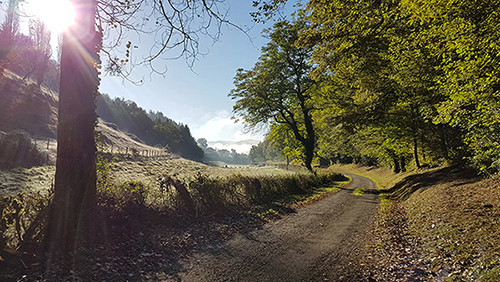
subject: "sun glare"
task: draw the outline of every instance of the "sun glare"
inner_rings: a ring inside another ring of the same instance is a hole
[[[59,33],[65,30],[74,23],[75,17],[75,10],[73,4],[68,0],[31,0],[29,3],[30,10],[33,14],[41,19],[50,30],[54,33]]]

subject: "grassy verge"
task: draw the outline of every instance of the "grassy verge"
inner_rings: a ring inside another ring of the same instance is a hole
[[[379,190],[384,191],[388,190],[401,180],[410,175],[415,174],[415,172],[410,172],[395,174],[390,170],[381,168],[370,167],[366,167],[358,166],[354,164],[350,164],[348,165],[334,165],[330,167],[330,170],[335,171],[342,173],[352,173],[367,177],[373,180],[376,184]]]
[[[414,194],[406,201],[405,205],[412,224],[412,231],[422,237],[431,269],[440,275],[445,277],[447,281],[500,281],[500,185],[498,179],[480,179],[462,171],[447,170],[447,176],[427,186],[422,185],[422,191]],[[423,178],[421,183],[425,183]]]
[[[387,170],[349,166],[336,166],[335,171],[356,173],[373,179],[384,193],[382,199],[379,212],[376,235],[378,239],[374,256],[385,262],[378,266],[380,273],[377,277],[380,281],[391,280],[393,276],[411,280],[464,281],[500,281],[500,182],[499,178],[489,179],[478,178],[475,172],[457,168],[446,168],[414,171],[396,175]],[[391,269],[390,274],[386,269]]]
[[[97,219],[99,228],[93,245],[85,253],[86,261],[73,268],[72,278],[53,276],[54,280],[77,279],[90,281],[103,280],[159,280],[147,274],[164,272],[165,265],[174,265],[185,253],[197,248],[202,248],[231,237],[236,233],[243,233],[268,221],[307,205],[336,192],[348,180],[344,176],[331,172],[314,174],[304,173],[291,173],[273,169],[250,170],[242,168],[236,170],[222,169],[210,176],[199,171],[208,172],[213,169],[199,164],[175,160],[170,163],[116,163],[101,159],[99,166],[98,215]],[[44,216],[50,197],[45,193],[39,193],[35,198],[23,196],[7,196],[0,198],[0,210],[2,217],[0,224],[0,279],[5,278],[15,281],[24,275],[28,281],[45,280],[42,249]],[[119,178],[126,171],[137,178]],[[31,253],[38,253],[36,258]]]

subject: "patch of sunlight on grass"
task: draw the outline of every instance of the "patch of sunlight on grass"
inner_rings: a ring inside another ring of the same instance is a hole
[[[366,190],[363,188],[356,188],[353,192],[352,194],[358,196],[362,196]]]
[[[403,173],[394,173],[389,169],[383,168],[367,167],[359,166],[354,164],[342,165],[337,164],[331,166],[330,169],[331,170],[343,173],[352,173],[360,175],[369,178],[375,182],[379,190],[383,191],[391,188],[397,183],[406,177],[413,174],[418,173],[415,171],[411,171]]]

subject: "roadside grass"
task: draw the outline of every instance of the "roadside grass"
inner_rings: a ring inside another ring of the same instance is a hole
[[[275,168],[216,168],[181,159],[135,163],[100,159],[98,166],[99,183],[98,192],[98,230],[95,245],[90,251],[88,265],[74,273],[82,279],[114,279],[116,270],[122,269],[125,276],[128,272],[127,267],[137,267],[126,262],[139,259],[146,269],[151,268],[158,271],[154,257],[143,255],[153,253],[161,254],[166,260],[173,261],[186,251],[229,238],[234,234],[262,224],[288,213],[293,213],[298,208],[310,204],[338,191],[349,180],[345,176],[329,171],[321,171],[316,174],[283,171]],[[0,196],[0,209],[2,216],[0,223],[0,265],[19,264],[19,256],[30,269],[35,280],[43,276],[43,262],[25,256],[30,253],[42,252],[44,221],[51,193],[40,193],[33,198],[22,196]],[[25,274],[26,270],[12,271],[9,275]],[[0,271],[0,278],[4,276],[5,272]],[[53,171],[45,168],[44,173]],[[118,266],[119,261],[127,261]],[[106,268],[97,266],[107,264]]]
[[[499,179],[481,179],[463,171],[451,171],[447,178],[432,184],[426,189],[409,197],[405,204],[412,224],[412,231],[420,235],[423,239],[433,271],[439,273],[447,273],[447,281],[500,281],[500,186]]]
[[[375,182],[378,188],[382,192],[389,189],[404,178],[409,175],[415,174],[415,172],[411,171],[403,173],[394,174],[391,170],[383,168],[369,167],[365,167],[354,164],[342,165],[337,164],[331,166],[328,170],[336,171],[340,173],[353,173],[361,175],[369,178]]]
[[[429,280],[436,279],[440,281],[500,281],[500,178],[479,178],[476,172],[466,169],[451,167],[413,171],[402,174],[394,174],[388,170],[350,166],[335,166],[333,171],[356,173],[370,178],[376,182],[382,192],[381,201],[377,223],[377,235],[379,239],[375,248],[386,264],[380,267],[383,273],[390,267],[395,274],[399,270],[400,275],[406,275],[413,268],[421,268],[418,273]],[[382,275],[381,281],[390,278]],[[412,273],[408,279],[415,279]]]
[[[349,183],[349,180],[342,180],[331,184],[327,187],[318,187],[314,189],[309,193],[303,194],[290,194],[275,202],[278,204],[285,207],[294,209],[297,208],[309,205],[331,195],[340,191],[342,187]]]

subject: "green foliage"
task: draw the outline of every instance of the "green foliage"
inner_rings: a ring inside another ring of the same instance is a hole
[[[311,163],[314,156],[316,141],[312,117],[313,106],[310,92],[314,91],[315,82],[308,76],[312,68],[308,61],[310,52],[295,45],[299,32],[307,26],[304,21],[289,22],[281,21],[275,24],[272,30],[266,31],[271,40],[262,50],[262,54],[259,60],[251,70],[238,69],[234,80],[235,88],[227,95],[235,101],[233,111],[236,116],[242,119],[248,128],[253,128],[271,123],[282,125],[285,131],[296,139],[304,151],[304,163],[308,169],[312,170]]]
[[[271,123],[266,139],[271,147],[272,148],[276,148],[284,157],[287,161],[288,164],[291,161],[295,161],[299,162],[305,159],[306,155],[305,147],[301,143],[289,129],[285,124],[275,123]],[[306,126],[302,125],[300,130],[307,131],[302,127]]]
[[[352,194],[358,196],[362,196],[366,190],[363,188],[356,188],[353,192]]]
[[[96,162],[97,184],[97,189],[101,191],[105,191],[110,189],[113,184],[111,180],[112,178],[112,170],[114,163],[119,160],[119,156],[115,155],[106,154],[104,151],[102,143],[98,143],[98,152]]]
[[[437,1],[429,0],[382,1],[351,0],[347,1],[309,1],[305,10],[300,13],[312,24],[302,33],[298,41],[299,46],[312,49],[312,61],[317,65],[311,76],[324,82],[320,89],[314,93],[315,120],[320,133],[320,153],[328,157],[375,158],[378,163],[392,165],[396,171],[404,170],[412,157],[416,167],[461,161],[466,155],[473,166],[485,172],[496,173],[499,169],[497,161],[500,155],[497,144],[499,129],[497,125],[499,85],[498,76],[498,25],[499,1],[475,2]]]
[[[434,79],[437,83],[435,90],[446,98],[436,105],[439,113],[435,120],[461,129],[464,133],[463,140],[472,154],[469,159],[475,167],[487,173],[497,173],[499,168],[496,164],[500,154],[497,144],[499,129],[496,125],[498,120],[499,75],[498,58],[500,49],[497,43],[500,38],[498,31],[500,20],[495,15],[500,12],[499,1],[442,1],[425,0],[421,1],[402,1],[402,6],[405,12],[412,17],[411,23],[420,27],[415,34],[415,43],[425,47],[437,61],[433,67],[440,72]]]
[[[278,147],[272,145],[268,138],[262,142],[259,142],[259,144],[255,146],[252,146],[248,157],[250,164],[259,164],[264,163],[268,161],[281,161],[285,159],[285,157]]]
[[[5,246],[6,247],[13,250],[18,250],[35,252],[35,248],[40,247],[44,235],[43,231],[46,226],[46,220],[48,213],[48,208],[52,198],[52,191],[48,195],[38,194],[26,195],[28,194],[19,194],[16,196],[0,196],[0,212],[1,216],[0,223],[0,258]]]

